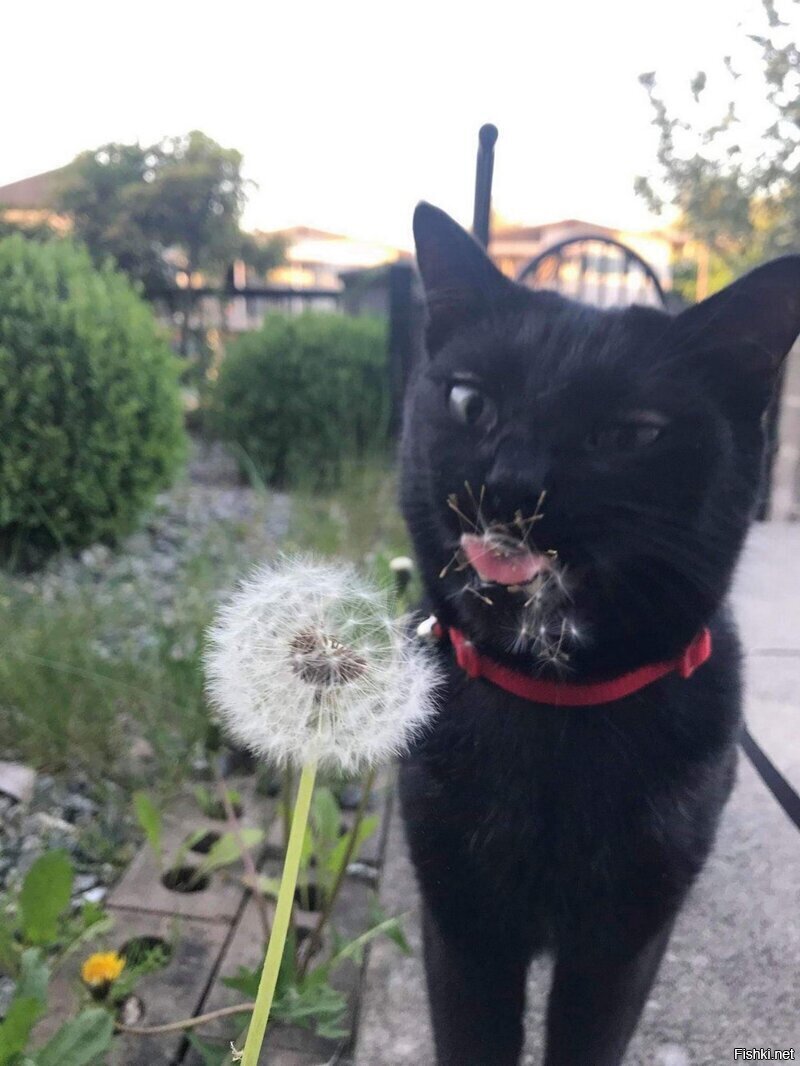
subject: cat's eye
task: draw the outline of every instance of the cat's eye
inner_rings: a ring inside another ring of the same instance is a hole
[[[667,420],[662,416],[654,412],[643,412],[618,421],[599,426],[590,434],[587,443],[589,450],[611,452],[625,452],[643,448],[655,443],[662,435],[667,425]]]
[[[491,428],[496,420],[496,409],[493,402],[488,396],[473,385],[457,382],[451,386],[448,396],[448,405],[451,416],[464,425],[477,428],[485,431]]]

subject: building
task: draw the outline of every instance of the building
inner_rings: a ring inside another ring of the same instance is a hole
[[[67,231],[70,225],[69,219],[56,213],[53,208],[55,193],[63,171],[63,167],[10,183],[0,187],[0,217],[20,226],[31,226],[46,223],[61,232]]]
[[[551,270],[558,269],[558,289],[565,295],[608,306],[630,302],[635,276],[628,272],[624,253],[598,241],[594,246],[591,242],[592,237],[619,242],[638,254],[653,270],[665,292],[671,290],[674,240],[667,234],[656,232],[651,233],[616,229],[577,219],[566,219],[536,226],[499,224],[492,230],[489,251],[496,264],[509,277],[516,278],[524,267],[544,251],[571,239],[587,238],[572,250],[568,248],[551,265]],[[637,302],[648,302],[656,295],[643,283]]]
[[[367,269],[410,258],[410,252],[390,245],[358,240],[339,234],[304,226],[295,226],[271,232],[256,231],[254,237],[268,239],[277,238],[283,241],[286,248],[285,263],[269,273],[270,284],[297,288],[342,288],[341,273],[361,269]]]

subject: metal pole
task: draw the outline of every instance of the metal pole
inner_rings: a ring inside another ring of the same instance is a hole
[[[484,124],[479,131],[479,143],[477,157],[473,223],[472,231],[474,236],[484,248],[488,247],[489,239],[491,195],[493,175],[494,149],[498,134],[497,127],[491,124]]]

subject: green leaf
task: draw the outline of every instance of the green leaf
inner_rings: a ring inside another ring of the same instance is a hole
[[[48,985],[50,976],[49,968],[42,958],[39,949],[29,948],[24,951],[21,958],[20,974],[16,990],[16,996],[22,998],[33,997],[46,1006]]]
[[[368,816],[363,819],[357,829],[349,831],[345,836],[341,837],[324,862],[323,869],[332,884],[338,874],[347,851],[351,836],[355,831],[355,840],[350,861],[356,860],[363,845],[376,831],[378,824],[378,816]]]
[[[339,830],[341,822],[341,816],[340,809],[331,790],[323,786],[317,788],[314,794],[309,819],[314,828],[314,834],[318,847],[324,848],[326,852],[332,847],[339,838]]]
[[[10,924],[0,924],[0,973],[14,977],[18,973],[19,965],[19,958],[18,945],[15,940],[13,930]]]
[[[288,931],[276,984],[276,995],[281,995],[285,990],[293,988],[297,985],[298,979],[297,956],[297,936],[295,926],[291,925]]]
[[[46,945],[56,941],[58,934],[58,919],[68,906],[70,901],[74,875],[73,864],[65,851],[57,850],[46,853],[34,862],[25,878],[19,897],[19,907],[23,940],[32,945]]]
[[[343,945],[337,944],[333,954],[324,962],[313,968],[307,975],[304,982],[304,988],[319,987],[326,984],[333,971],[342,963],[348,959],[360,965],[364,950],[372,940],[381,935],[386,935],[403,950],[410,952],[397,917],[385,918],[358,936]]]
[[[257,992],[261,974],[261,968],[249,969],[241,965],[234,976],[222,978],[222,984],[228,988],[241,993],[246,997],[250,999],[255,999]]]
[[[111,1015],[101,1008],[90,1008],[64,1024],[56,1033],[46,1046],[36,1053],[36,1066],[87,1066],[107,1050],[113,1038],[113,1021]]]
[[[204,874],[208,874],[219,868],[230,865],[240,859],[244,849],[250,850],[260,844],[264,838],[264,831],[257,828],[241,828],[238,833],[229,832],[222,835],[219,840],[215,843],[199,865],[198,872]]]
[[[268,897],[277,899],[280,888],[281,880],[276,877],[269,877],[265,875],[258,875],[254,884],[250,878],[245,878],[245,883],[263,895]]]
[[[229,1045],[222,1045],[211,1043],[202,1039],[195,1033],[188,1033],[189,1044],[197,1051],[201,1058],[204,1066],[222,1066],[229,1057],[230,1050]]]
[[[13,1061],[18,1054],[25,1050],[31,1030],[44,1008],[42,1001],[35,996],[15,996],[3,1021],[0,1025],[0,1066],[6,1066]]]
[[[152,800],[146,793],[139,791],[134,794],[133,801],[135,813],[139,824],[145,833],[149,844],[155,856],[159,869],[162,865],[162,855],[163,819],[160,811]]]
[[[273,1004],[273,1016],[277,1020],[315,1030],[321,1035],[333,1038],[340,1038],[347,1035],[347,1030],[342,1028],[341,1023],[347,1009],[347,1001],[343,994],[326,984],[308,986],[304,984],[301,988],[293,987],[287,989],[281,996],[276,998]]]

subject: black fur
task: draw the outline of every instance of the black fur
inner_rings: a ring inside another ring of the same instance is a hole
[[[549,951],[556,962],[547,1019],[545,1066],[613,1066],[621,1062],[681,904],[710,851],[720,814],[733,783],[740,716],[739,650],[724,600],[756,500],[762,460],[762,417],[783,358],[800,329],[800,256],[774,261],[674,319],[651,308],[599,311],[549,293],[532,293],[503,278],[468,235],[443,213],[423,203],[415,216],[418,261],[428,300],[428,355],[409,392],[403,443],[402,503],[427,591],[423,609],[464,630],[484,652],[523,671],[578,680],[601,679],[678,654],[705,624],[713,630],[713,658],[686,682],[674,674],[626,699],[597,707],[565,709],[527,703],[461,673],[446,642],[438,647],[448,673],[439,720],[403,765],[401,794],[411,850],[424,900],[426,963],[439,1066],[515,1066],[521,1053],[525,973],[533,955]],[[502,587],[481,585],[472,569],[452,566],[463,530],[535,515],[526,530],[538,550],[557,552],[559,588],[535,620],[543,638],[519,638],[521,596]],[[454,379],[478,390],[482,423],[464,426],[451,415],[447,400]],[[667,424],[652,442],[632,442],[628,420],[644,410]]]

